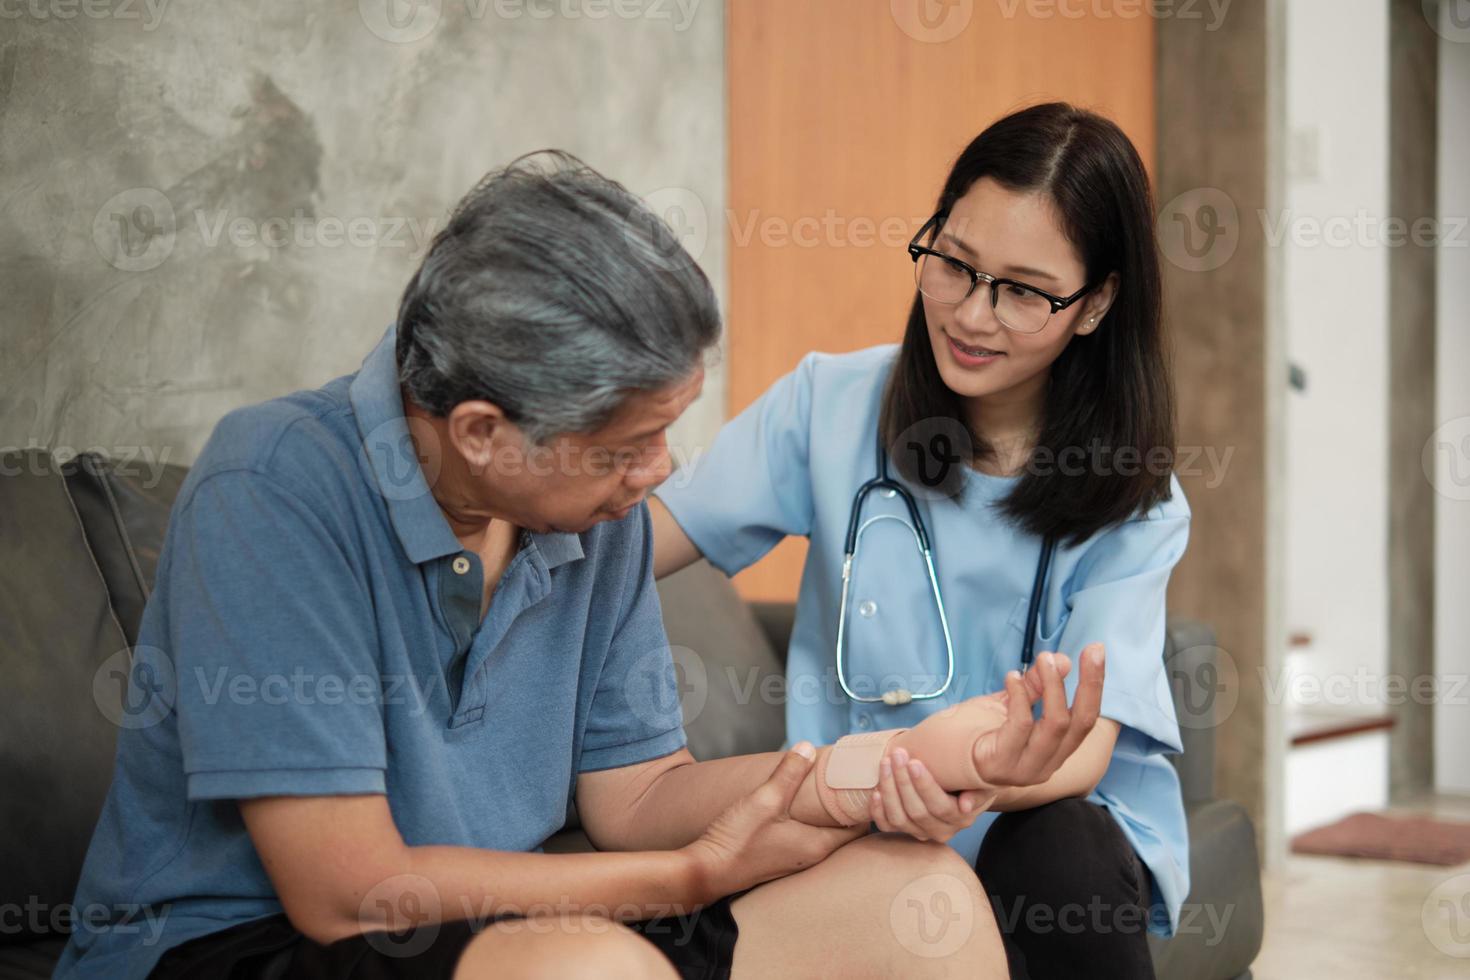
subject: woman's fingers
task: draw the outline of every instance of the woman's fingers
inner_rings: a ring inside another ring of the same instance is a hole
[[[957,802],[937,785],[920,761],[908,759],[905,750],[895,751],[894,774],[903,807],[910,820],[920,828],[928,839],[945,842],[962,826]],[[921,776],[925,779],[929,793],[922,792],[917,785]]]
[[[1011,785],[1014,768],[1019,761],[1029,739],[1033,725],[1031,702],[1019,671],[1007,671],[1005,682],[1007,717],[1000,729],[981,738],[976,747],[975,763],[982,777],[993,785]]]
[[[1093,729],[1100,715],[1100,708],[1105,676],[1105,649],[1102,643],[1094,643],[1085,648],[1080,657],[1081,666],[1078,686],[1071,708],[1071,721],[1066,737],[1058,750],[1057,767],[1070,756]]]
[[[1042,715],[1033,728],[1027,745],[1017,765],[1016,778],[1030,784],[1045,780],[1051,773],[1053,763],[1070,727],[1070,712],[1067,705],[1064,685],[1053,654],[1043,652],[1036,661],[1043,682]]]

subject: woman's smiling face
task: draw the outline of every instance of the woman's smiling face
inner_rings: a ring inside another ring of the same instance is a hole
[[[1002,326],[991,305],[991,288],[983,282],[960,304],[945,304],[921,295],[930,339],[940,376],[948,387],[967,401],[1004,393],[1023,395],[1043,390],[1048,368],[1075,334],[1087,334],[1096,329],[1115,293],[1116,277],[1111,275],[1100,287],[1066,309],[1051,316],[1040,332],[1025,335]],[[992,276],[1013,279],[1060,297],[1070,296],[1086,283],[1086,268],[1072,243],[1062,230],[1050,197],[1041,192],[1012,191],[989,177],[979,179],[954,205],[931,247]]]

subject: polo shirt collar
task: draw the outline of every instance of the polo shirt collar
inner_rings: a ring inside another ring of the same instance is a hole
[[[390,326],[350,384],[349,395],[362,443],[359,459],[366,459],[376,489],[386,501],[392,525],[406,555],[416,565],[464,551],[434,499],[414,452],[404,411],[396,361],[396,326]],[[547,569],[585,557],[579,534],[571,533],[526,533],[521,540],[535,547]]]

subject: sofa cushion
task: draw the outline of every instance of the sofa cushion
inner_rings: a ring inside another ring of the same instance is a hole
[[[658,583],[662,611],[677,670],[689,748],[696,759],[703,760],[779,749],[784,740],[784,673],[780,661],[751,611],[724,574],[702,560]]]
[[[14,450],[0,455],[0,624],[0,673],[5,677],[8,695],[0,726],[0,903],[25,910],[18,931],[0,930],[0,939],[13,941],[58,931],[56,911],[72,901],[83,859],[111,777],[117,722],[124,718],[121,683],[127,678],[130,654],[127,641],[112,611],[102,578],[85,539],[62,474],[46,452]]]
[[[87,452],[61,467],[88,541],[108,589],[117,618],[130,644],[136,641],[138,628],[154,577],[173,501],[188,471],[185,467],[159,464],[144,466],[135,462],[113,460]]]
[[[1148,937],[1158,980],[1228,980],[1246,972],[1261,948],[1264,930],[1264,913],[1254,828],[1244,808],[1232,801],[1216,800],[1186,806],[1189,825],[1191,890],[1182,908],[1179,932],[1170,940]]]

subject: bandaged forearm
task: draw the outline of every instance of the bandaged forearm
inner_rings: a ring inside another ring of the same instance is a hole
[[[847,826],[867,822],[872,791],[878,786],[881,760],[900,748],[927,767],[937,783],[948,792],[991,788],[981,777],[975,766],[975,747],[979,739],[1002,725],[1005,711],[997,709],[993,699],[975,698],[935,713],[912,729],[897,729],[847,736],[821,752],[808,780],[823,811],[835,824]]]

